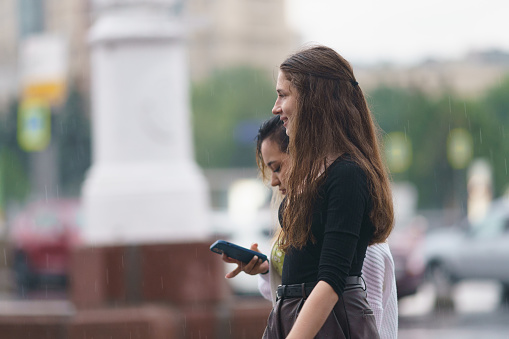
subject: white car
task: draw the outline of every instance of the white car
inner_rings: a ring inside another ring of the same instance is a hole
[[[509,200],[502,199],[493,202],[485,217],[478,222],[472,223],[465,219],[457,225],[443,229],[437,229],[428,233],[425,242],[424,252],[426,263],[426,270],[428,278],[435,288],[437,306],[453,307],[452,288],[454,284],[462,280],[473,279],[486,279],[499,281],[502,285],[503,290],[502,297],[506,303],[509,295]]]

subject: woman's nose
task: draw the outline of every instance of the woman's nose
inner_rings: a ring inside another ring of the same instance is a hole
[[[281,113],[281,111],[280,106],[276,103],[278,102],[276,102],[273,107],[272,112],[272,114],[277,115]]]
[[[271,186],[274,187],[278,186],[280,185],[280,181],[276,174],[274,173],[273,172],[271,179]]]

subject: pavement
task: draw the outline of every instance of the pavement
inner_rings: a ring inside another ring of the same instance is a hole
[[[489,281],[467,281],[459,284],[454,288],[453,295],[455,310],[441,309],[435,310],[433,306],[434,289],[424,284],[415,295],[404,298],[399,302],[399,339],[423,339],[427,338],[440,339],[476,339],[480,338],[495,339],[509,339],[509,305],[500,305],[501,287],[497,282]]]
[[[399,339],[475,339],[479,338],[498,339],[509,339],[509,305],[504,308],[500,306],[500,299],[501,289],[499,283],[487,281],[469,281],[457,285],[454,290],[455,310],[434,310],[433,305],[433,291],[431,287],[425,285],[420,288],[417,294],[399,300]],[[23,297],[16,296],[13,277],[10,271],[0,268],[0,316],[41,316],[71,316],[76,313],[75,307],[69,300],[66,291],[48,291],[40,290]]]
[[[0,302],[0,316],[71,316],[76,313],[76,311],[72,303],[67,300],[46,300],[42,299],[38,300],[1,299]]]

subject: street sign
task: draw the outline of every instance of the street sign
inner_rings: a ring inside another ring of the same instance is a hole
[[[22,97],[27,98],[40,98],[54,105],[62,103],[64,99],[67,85],[66,82],[68,70],[68,52],[66,40],[61,36],[53,34],[45,33],[31,35],[22,40],[20,44],[20,81]]]
[[[18,110],[18,132],[17,137],[20,147],[24,150],[28,152],[42,151],[49,145],[51,138],[51,111],[48,103],[40,99],[24,99],[21,103]]]

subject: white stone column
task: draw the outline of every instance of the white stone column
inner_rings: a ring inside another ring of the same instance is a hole
[[[87,244],[98,245],[163,242],[186,242],[204,239],[208,235],[209,205],[208,187],[205,178],[194,160],[191,133],[188,63],[184,30],[174,11],[175,0],[93,0],[95,19],[89,34],[91,55],[93,142],[93,162],[82,189],[85,225],[84,232]]]

